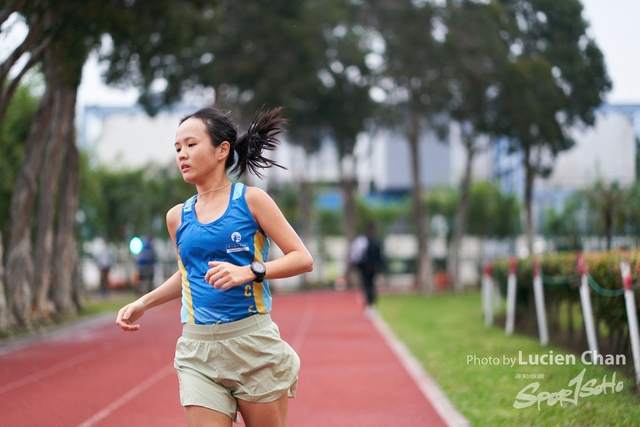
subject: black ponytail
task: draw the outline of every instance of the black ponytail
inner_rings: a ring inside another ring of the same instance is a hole
[[[284,132],[283,125],[287,123],[287,120],[281,116],[282,107],[278,107],[265,113],[262,109],[258,111],[252,120],[246,133],[237,138],[236,142],[232,146],[236,152],[238,157],[230,173],[242,176],[249,170],[255,175],[261,178],[263,177],[260,170],[275,166],[283,169],[287,169],[276,162],[263,156],[264,150],[274,151],[280,143],[278,135]]]
[[[206,127],[206,131],[210,138],[212,144],[215,148],[225,141],[229,142],[232,149],[227,158],[225,165],[227,169],[231,168],[230,173],[241,177],[249,170],[258,177],[263,178],[259,170],[275,166],[286,169],[273,160],[263,157],[263,150],[274,151],[281,141],[276,137],[284,131],[283,125],[287,123],[286,119],[281,116],[282,107],[278,107],[265,113],[262,109],[257,112],[250,124],[247,132],[237,138],[237,126],[228,115],[213,108],[206,107],[199,110],[182,118],[180,124],[191,118],[196,118],[202,120]]]

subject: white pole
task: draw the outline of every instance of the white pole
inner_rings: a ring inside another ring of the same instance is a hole
[[[546,319],[546,313],[542,283],[542,280],[540,274],[540,267],[538,259],[534,260],[534,273],[533,284],[537,318],[541,346],[546,346],[548,343],[548,331]]]
[[[506,325],[505,329],[506,335],[510,335],[513,333],[515,320],[516,286],[516,268],[517,262],[515,258],[511,258],[510,262],[508,279],[507,288],[507,310]]]
[[[640,341],[638,329],[638,321],[634,293],[632,289],[632,280],[630,268],[628,263],[623,261],[621,264],[621,270],[625,292],[624,291],[629,327],[629,332],[636,376],[636,385],[640,387]]]
[[[491,274],[491,268],[490,264],[486,264],[483,269],[482,282],[482,290],[483,300],[484,314],[485,326],[489,327],[492,325],[493,321],[492,286],[493,287],[492,281],[490,276]]]
[[[579,290],[581,301],[583,315],[589,348],[592,359],[598,354],[598,346],[590,294],[590,289],[588,283],[587,270],[583,255],[578,255],[577,263],[578,265],[578,270],[581,277],[581,285]]]

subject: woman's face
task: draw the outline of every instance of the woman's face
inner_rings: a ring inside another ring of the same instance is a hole
[[[206,132],[206,127],[202,120],[195,118],[189,118],[180,125],[176,134],[176,138],[174,146],[176,151],[176,161],[185,182],[196,184],[203,182],[205,178],[211,178],[217,169],[224,171],[224,162],[229,149],[229,143],[225,141],[217,147],[213,147],[210,137]]]

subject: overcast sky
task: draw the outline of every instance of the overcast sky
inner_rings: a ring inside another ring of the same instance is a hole
[[[590,23],[589,34],[596,42],[604,54],[608,73],[613,82],[613,90],[607,95],[606,100],[611,103],[640,103],[640,50],[638,46],[640,39],[640,0],[582,0],[584,7],[584,17]],[[101,82],[100,73],[95,60],[90,60],[85,67],[83,79],[78,96],[80,104],[117,105],[132,105],[138,96],[135,90],[122,91],[106,88]],[[0,53],[6,52],[7,41],[5,37],[0,37]]]
[[[640,7],[640,0],[582,0],[584,7],[584,16],[590,25],[589,35],[594,39],[604,54],[608,73],[613,83],[613,88],[607,97],[607,101],[614,103],[640,103]]]

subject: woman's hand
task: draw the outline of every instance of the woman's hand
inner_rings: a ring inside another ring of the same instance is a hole
[[[136,300],[120,309],[117,316],[116,324],[121,327],[125,331],[135,331],[139,330],[140,326],[139,324],[132,324],[135,322],[145,313],[146,309],[145,305],[139,300]]]
[[[237,266],[231,263],[214,261],[207,262],[210,268],[205,275],[205,280],[216,289],[224,290],[252,281],[255,277],[249,266]]]

